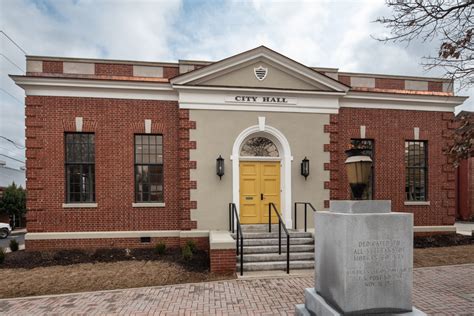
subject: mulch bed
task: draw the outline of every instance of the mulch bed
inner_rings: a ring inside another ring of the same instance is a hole
[[[474,236],[467,236],[456,234],[439,234],[441,235],[425,236],[418,236],[414,237],[414,248],[422,248],[443,247],[455,246],[468,245],[474,245]]]
[[[18,268],[31,269],[39,267],[60,266],[64,266],[85,263],[107,263],[123,261],[160,261],[177,263],[188,271],[197,272],[209,272],[209,259],[208,255],[205,251],[197,250],[193,253],[192,259],[188,260],[184,259],[180,249],[167,249],[165,254],[160,255],[155,253],[153,249],[98,249],[93,251],[77,250],[45,251],[41,252],[33,251],[19,251],[6,254],[5,262],[0,265],[0,269],[14,269]]]

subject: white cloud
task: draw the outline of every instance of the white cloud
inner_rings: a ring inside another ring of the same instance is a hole
[[[344,71],[436,76],[442,74],[440,70],[426,73],[420,65],[421,57],[435,52],[437,43],[414,43],[407,47],[401,45],[380,43],[369,36],[387,33],[379,24],[372,23],[377,17],[390,12],[383,1],[269,1],[263,0],[215,2],[196,1],[108,0],[96,1],[0,0],[0,27],[26,49],[29,54],[40,55],[167,61],[186,59],[218,60],[260,45],[265,45],[309,66],[334,67]],[[1,87],[14,96],[13,98],[0,91],[1,100],[1,119],[0,134],[23,142],[24,109],[15,99],[23,100],[23,92],[6,77],[5,73],[19,73],[16,68],[0,56],[1,78]],[[1,52],[23,68],[25,59],[20,51],[1,35]],[[464,107],[474,110],[473,100]],[[474,91],[464,91],[460,94],[469,94],[474,98]],[[10,146],[0,141],[0,147]],[[8,148],[18,154],[16,149]]]

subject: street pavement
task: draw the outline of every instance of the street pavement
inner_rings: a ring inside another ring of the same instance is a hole
[[[3,249],[9,248],[10,241],[13,239],[16,239],[20,246],[20,249],[24,249],[25,239],[26,230],[18,230],[20,231],[13,230],[11,234],[5,239],[0,239],[0,248],[5,248]]]

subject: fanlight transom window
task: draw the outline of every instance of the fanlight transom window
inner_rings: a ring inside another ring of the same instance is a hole
[[[270,139],[263,137],[254,137],[247,140],[242,147],[240,154],[242,156],[249,156],[270,157],[279,157],[279,152],[277,147]]]

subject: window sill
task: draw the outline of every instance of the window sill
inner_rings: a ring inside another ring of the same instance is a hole
[[[430,201],[406,201],[405,200],[404,205],[409,206],[428,206],[430,205]]]
[[[132,203],[132,207],[139,207],[137,208],[144,207],[165,207],[165,203]]]
[[[62,206],[64,208],[97,208],[97,203],[63,203]]]

